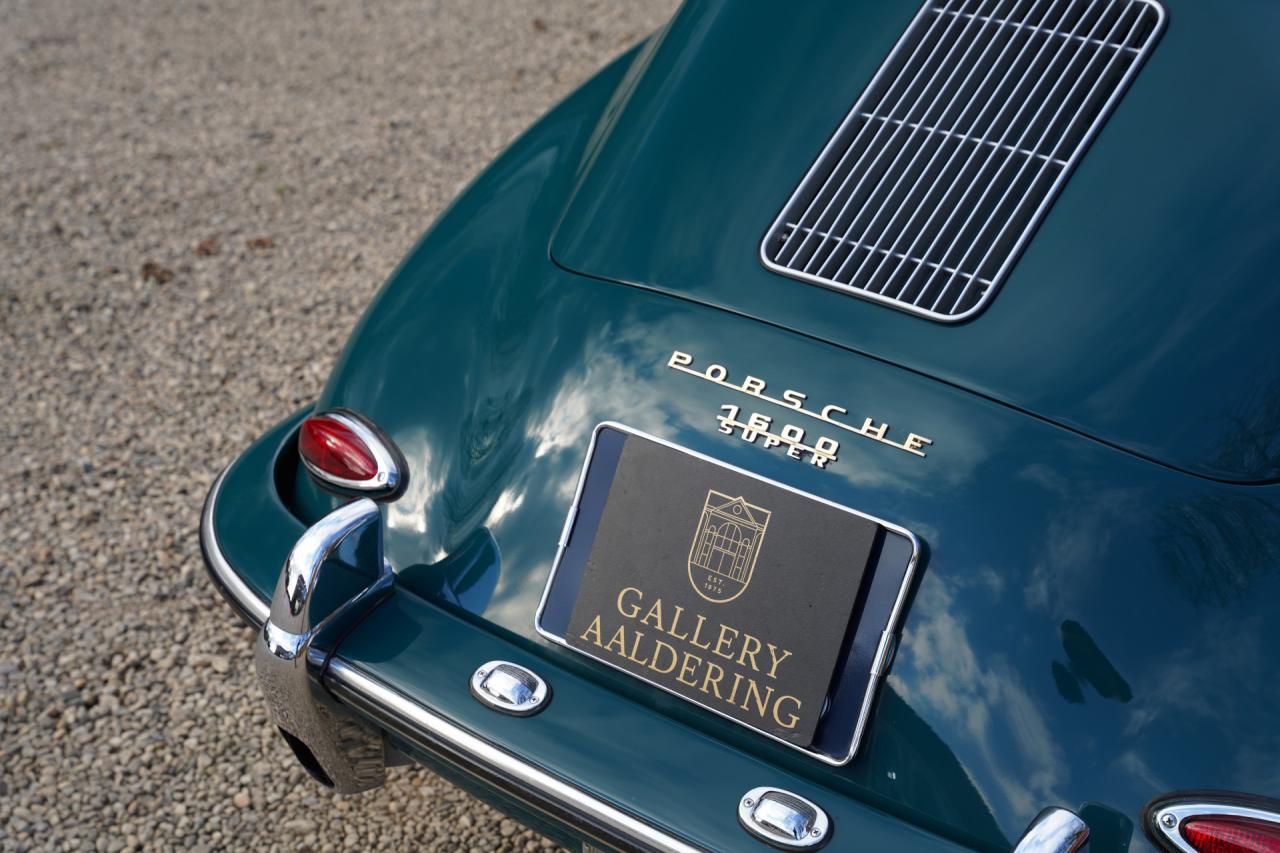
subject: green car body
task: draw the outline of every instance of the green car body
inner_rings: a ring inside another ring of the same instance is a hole
[[[833,823],[832,849],[1010,849],[1042,807],[1068,807],[1090,826],[1092,851],[1145,850],[1144,805],[1174,789],[1217,789],[1280,796],[1280,640],[1274,626],[1280,590],[1280,310],[1280,121],[1279,10],[1272,3],[1168,1],[1165,33],[986,310],[968,323],[945,325],[771,273],[759,260],[763,233],[918,8],[915,3],[818,0],[784,12],[757,3],[689,2],[666,28],[601,72],[532,128],[465,191],[404,260],[361,319],[314,410],[351,409],[373,420],[403,452],[410,472],[405,491],[381,510],[386,556],[395,572],[395,592],[340,641],[341,661],[480,741],[688,845],[713,850],[756,849],[736,820],[736,801],[753,785],[776,785],[820,804]],[[539,637],[533,622],[594,427],[614,420],[801,490],[904,525],[924,546],[898,649],[856,758],[830,767]],[[249,619],[260,623],[290,549],[305,529],[345,501],[319,488],[297,460],[296,427],[309,410],[289,417],[234,461],[211,495],[203,542],[236,577],[217,576]],[[667,366],[673,352],[790,390],[931,440],[924,457],[856,438],[841,442],[840,461],[822,469],[717,430],[725,403],[786,420],[788,407],[743,396]],[[352,710],[384,729],[398,748],[565,843],[643,847],[644,838],[586,819],[557,795],[473,760],[457,744],[347,699]],[[497,658],[534,668],[555,690],[549,707],[529,719],[491,713],[466,690],[476,664]]]

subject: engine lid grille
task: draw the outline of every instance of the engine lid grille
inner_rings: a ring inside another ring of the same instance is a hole
[[[871,299],[939,321],[954,322],[972,317],[989,303],[1080,157],[1152,48],[1165,22],[1164,10],[1153,0],[929,0],[919,11],[766,234],[760,250],[764,264],[776,272]]]

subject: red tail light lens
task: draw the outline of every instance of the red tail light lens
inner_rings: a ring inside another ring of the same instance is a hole
[[[304,421],[299,439],[299,449],[304,460],[312,467],[326,474],[346,480],[361,481],[373,478],[377,471],[377,465],[372,452],[351,428],[331,418],[323,417],[313,417]]]
[[[308,471],[321,483],[341,490],[365,493],[389,493],[395,491],[402,481],[402,463],[398,452],[385,437],[370,424],[346,411],[334,411],[312,416],[303,421],[298,438],[299,453]]]
[[[1280,826],[1259,820],[1222,816],[1206,816],[1185,821],[1181,828],[1184,838],[1198,853],[1280,853]]]

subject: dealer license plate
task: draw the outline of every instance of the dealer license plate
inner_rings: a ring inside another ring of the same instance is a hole
[[[813,746],[836,676],[843,673],[868,578],[883,547],[884,524],[868,516],[617,425],[603,425],[597,431],[553,575],[539,611],[538,629],[560,643],[800,749]]]

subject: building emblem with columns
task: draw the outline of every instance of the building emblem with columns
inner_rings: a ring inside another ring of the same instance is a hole
[[[761,507],[746,502],[742,496],[735,497],[711,490],[707,494],[688,558],[689,577],[696,592],[705,599],[714,603],[724,603],[738,597],[747,588],[752,576],[771,513]]]

